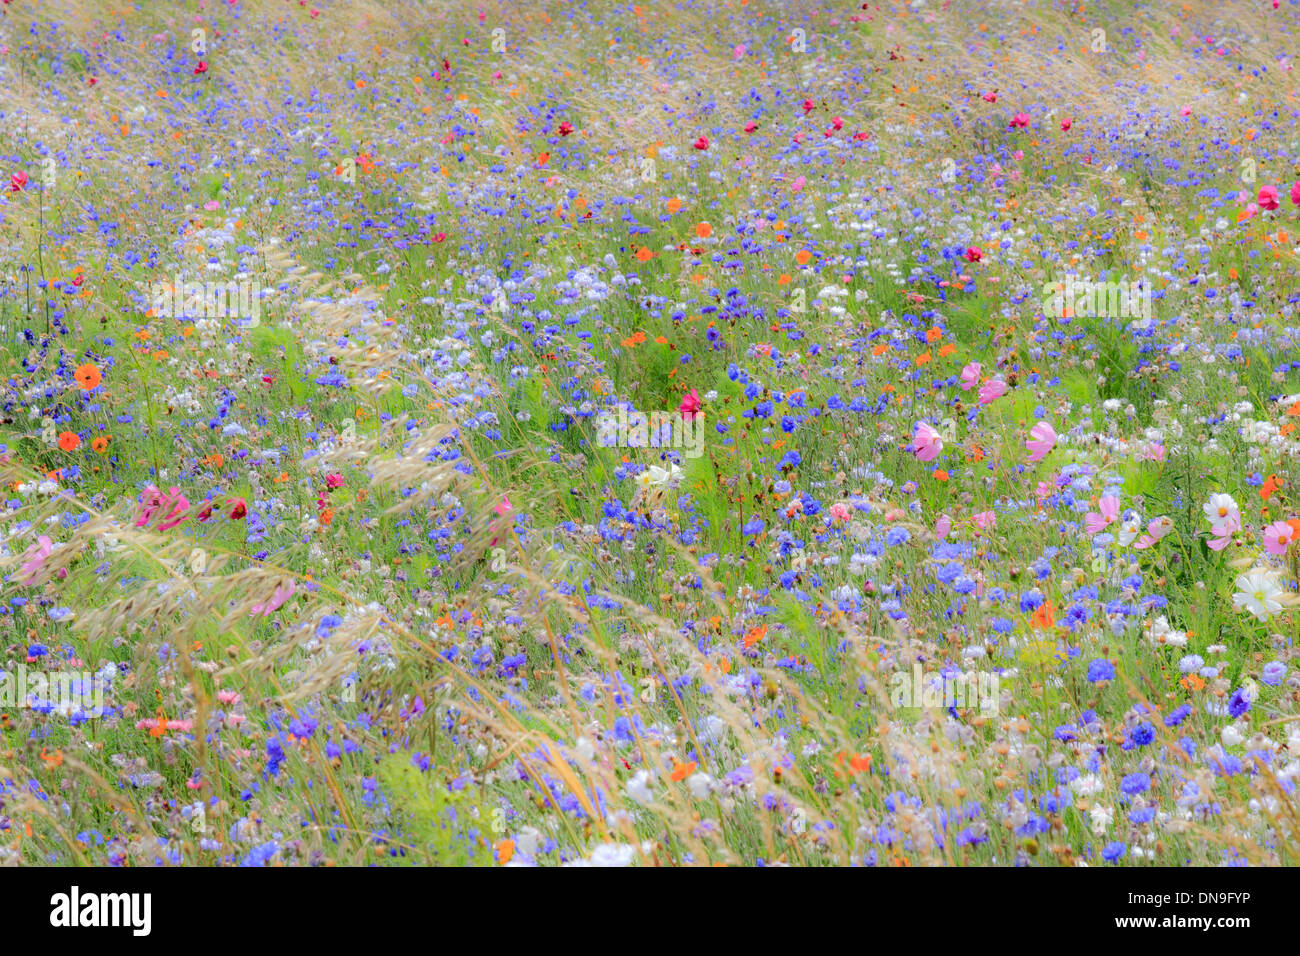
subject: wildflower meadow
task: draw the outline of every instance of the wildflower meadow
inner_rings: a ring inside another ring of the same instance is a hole
[[[0,46],[0,867],[1016,866],[1078,868],[1281,866],[1300,864],[1300,127],[1300,0],[920,0],[882,4],[771,0],[509,3],[492,0],[2,0]]]

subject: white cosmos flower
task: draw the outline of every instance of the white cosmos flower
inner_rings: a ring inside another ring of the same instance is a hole
[[[1283,609],[1283,605],[1280,599],[1286,594],[1272,573],[1264,569],[1256,568],[1237,577],[1236,582],[1237,592],[1233,596],[1234,608],[1247,610],[1260,620],[1266,620]]]
[[[1219,524],[1238,512],[1239,508],[1236,502],[1230,495],[1222,493],[1216,493],[1211,495],[1208,501],[1203,507],[1203,513],[1212,524]]]
[[[680,467],[671,463],[668,469],[657,466],[650,466],[637,476],[638,485],[642,488],[676,486],[681,480],[683,473]]]
[[[1127,547],[1133,543],[1141,532],[1141,518],[1135,514],[1134,516],[1123,522],[1116,536],[1118,544],[1122,547]]]

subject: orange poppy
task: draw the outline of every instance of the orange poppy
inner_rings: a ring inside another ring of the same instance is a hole
[[[682,763],[674,761],[675,765],[670,777],[673,782],[680,782],[693,773],[694,773],[698,765],[694,760],[688,763]]]
[[[515,847],[513,841],[507,839],[503,839],[497,843],[495,849],[498,862],[502,865],[509,863],[513,856]]]
[[[1055,608],[1052,602],[1048,601],[1040,605],[1033,615],[1033,622],[1035,627],[1046,629],[1054,626],[1054,612]]]
[[[81,440],[75,432],[65,431],[58,436],[58,445],[60,449],[66,452],[71,452],[76,450],[81,444]]]
[[[801,250],[796,254],[795,259],[799,265],[805,265],[811,260],[812,256],[811,252],[807,250]]]
[[[107,450],[110,440],[110,436],[98,436],[91,441],[92,449],[96,452],[102,454]]]
[[[99,386],[102,380],[102,376],[98,368],[94,364],[87,363],[78,367],[74,374],[75,380],[83,390],[89,391]]]
[[[713,231],[711,225],[707,222],[700,222],[696,227],[696,235],[700,238],[706,238],[710,237]]]

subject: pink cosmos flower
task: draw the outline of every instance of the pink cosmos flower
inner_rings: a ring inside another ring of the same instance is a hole
[[[29,560],[22,564],[20,570],[22,583],[29,586],[34,582],[39,571],[52,551],[52,541],[48,536],[42,535],[38,537],[38,543],[30,548],[27,556]]]
[[[926,422],[920,422],[916,427],[915,437],[911,448],[916,454],[919,460],[926,462],[934,460],[942,450],[945,445],[939,432]]]
[[[1163,463],[1165,456],[1165,447],[1159,442],[1148,445],[1141,457],[1146,460]]]
[[[499,516],[503,516],[512,511],[513,507],[507,496],[504,496],[502,501],[493,507],[494,512]],[[497,531],[499,522],[494,518],[489,524],[489,530],[493,532]],[[494,535],[489,543],[489,547],[497,545],[498,537]]]
[[[977,262],[982,260],[982,250],[978,247],[971,246],[965,252],[965,259],[970,262]]]
[[[951,529],[951,519],[945,514],[937,518],[935,531],[939,540],[945,540]]]
[[[1042,460],[1054,447],[1057,442],[1057,434],[1049,423],[1041,421],[1032,428],[1030,433],[1031,439],[1025,443],[1031,454],[1028,459],[1031,464]]]
[[[1120,500],[1117,496],[1109,495],[1103,495],[1099,501],[1099,513],[1089,512],[1085,517],[1085,528],[1089,534],[1097,534],[1117,519],[1119,514]]]
[[[684,420],[694,420],[699,416],[702,405],[695,389],[692,389],[689,394],[683,397],[679,406],[679,410]]]
[[[135,527],[146,527],[151,521],[155,513],[160,510],[168,497],[153,485],[148,485],[143,493],[141,500],[141,510],[135,522]]]
[[[1264,528],[1264,538],[1266,550],[1273,555],[1285,554],[1295,530],[1285,521],[1278,521]]]
[[[1173,530],[1173,520],[1167,517],[1162,517],[1152,520],[1147,526],[1147,533],[1142,535],[1134,545],[1135,549],[1142,550],[1149,548]]]
[[[1060,127],[1062,131],[1069,131],[1072,126],[1072,119],[1069,118],[1061,120]]]
[[[158,530],[165,531],[181,523],[189,517],[187,513],[190,506],[188,499],[181,495],[177,487],[172,487],[168,493],[164,493],[154,486],[149,484],[143,493],[141,503],[141,511],[135,523],[135,527],[145,527],[152,523],[155,517],[161,515],[165,518],[158,526]]]
[[[1009,128],[1022,128],[1028,125],[1030,118],[1028,114],[1021,112],[1017,112],[1010,121]]]
[[[1215,551],[1221,551],[1231,543],[1233,534],[1242,529],[1239,513],[1231,512],[1221,520],[1212,523],[1212,532],[1213,538],[1207,543],[1209,548]]]
[[[848,521],[851,516],[851,510],[847,505],[841,502],[830,505],[829,511],[832,518],[839,521]]]
[[[344,482],[344,479],[342,475],[338,473],[332,473],[327,475],[325,480],[328,489],[332,490],[343,486]]]
[[[960,381],[961,389],[966,391],[978,384],[982,370],[982,365],[977,362],[972,362],[965,366],[961,373]]]
[[[1008,389],[1007,385],[1002,379],[998,378],[985,383],[981,388],[979,394],[979,402],[983,405],[988,405],[1006,393]]]
[[[996,513],[991,510],[973,514],[973,522],[982,530],[989,530],[996,526]]]
[[[985,92],[982,97],[984,101],[991,103],[997,102],[997,94],[995,91]]]
[[[251,616],[269,616],[285,604],[296,591],[296,583],[291,578],[283,585],[277,584],[271,597],[268,601],[253,606],[250,611]],[[238,699],[237,693],[234,699]],[[222,701],[227,703],[232,701]]]
[[[171,502],[172,507],[165,520],[159,524],[158,530],[163,531],[169,530],[178,525],[188,518],[189,503],[187,498],[182,495],[176,494],[177,489],[172,489],[174,496]]]
[[[1298,181],[1291,186],[1290,195],[1291,200],[1295,205],[1300,206],[1300,181]]]
[[[1277,188],[1271,185],[1266,185],[1260,188],[1257,198],[1260,206],[1266,210],[1274,210],[1279,208],[1278,193]]]

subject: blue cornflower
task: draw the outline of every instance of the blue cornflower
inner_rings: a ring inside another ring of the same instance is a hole
[[[1088,682],[1097,683],[1115,679],[1116,673],[1115,669],[1109,661],[1103,658],[1093,659],[1088,668],[1087,677]]]

